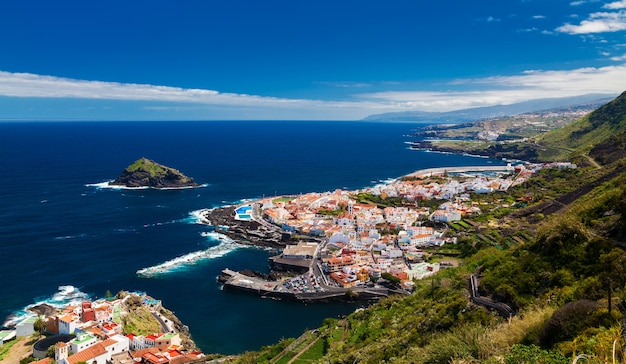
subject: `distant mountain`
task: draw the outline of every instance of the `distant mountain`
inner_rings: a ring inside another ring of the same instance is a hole
[[[615,97],[604,94],[590,94],[581,96],[562,98],[540,99],[534,100],[508,105],[500,105],[459,110],[447,112],[428,112],[418,111],[396,112],[371,115],[363,119],[369,121],[402,121],[438,123],[452,123],[465,122],[498,117],[514,115],[551,109],[575,106],[601,106]]]

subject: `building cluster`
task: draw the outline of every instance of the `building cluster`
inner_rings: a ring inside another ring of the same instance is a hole
[[[180,335],[174,332],[156,333],[145,336],[131,333],[124,335],[120,318],[126,314],[122,308],[123,299],[110,300],[85,301],[78,305],[70,305],[45,318],[46,332],[52,335],[41,341],[44,345],[40,349],[36,343],[33,356],[40,361],[33,362],[39,364],[72,364],[84,362],[91,364],[104,364],[132,362],[136,363],[165,364],[180,364],[196,361],[204,356],[200,351],[189,352],[184,349]],[[35,323],[38,317],[28,317],[16,325],[16,336],[29,336],[35,333]],[[54,346],[54,358],[46,357],[49,346]]]
[[[387,207],[383,209],[373,204],[358,203],[351,198],[349,192],[338,190],[332,192],[307,194],[288,201],[267,199],[262,201],[264,217],[271,222],[280,226],[285,230],[326,237],[327,243],[321,251],[323,269],[338,286],[349,287],[367,284],[382,277],[383,273],[390,273],[409,285],[413,278],[421,278],[438,270],[439,266],[423,263],[424,247],[444,245],[443,232],[429,227],[414,226],[418,220],[426,218],[430,215],[429,208],[403,207]],[[284,258],[292,254],[287,254],[283,253]]]
[[[514,179],[511,177],[459,174],[457,178],[446,178],[436,179],[430,178],[400,179],[388,184],[374,186],[363,190],[374,195],[403,198],[410,202],[434,199],[441,200],[448,200],[463,194],[467,194],[471,192],[480,194],[489,193],[496,191],[506,191],[513,183]]]
[[[384,199],[396,197],[401,198],[404,203],[403,207],[392,207],[380,208],[376,205],[356,202],[353,198],[354,193],[340,190],[322,193],[311,193],[293,198],[268,198],[260,201],[265,219],[287,231],[324,237],[328,242],[321,251],[323,259],[323,268],[338,285],[345,287],[367,284],[380,278],[386,272],[409,284],[413,279],[425,277],[437,271],[440,266],[424,263],[424,248],[441,246],[448,242],[457,242],[452,238],[444,238],[445,231],[437,231],[430,227],[421,226],[420,221],[427,218],[432,221],[448,223],[481,213],[478,203],[470,201],[470,193],[487,193],[506,190],[514,185],[522,183],[542,168],[577,168],[571,163],[552,163],[511,166],[507,167],[513,172],[508,175],[494,174],[455,174],[456,178],[449,178],[444,169],[439,169],[442,173],[421,178],[403,178],[357,191]],[[432,199],[442,200],[441,206],[431,212],[427,207],[417,208],[419,201]]]

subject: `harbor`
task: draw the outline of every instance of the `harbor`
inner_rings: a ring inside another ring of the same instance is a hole
[[[348,289],[344,288],[327,286],[320,282],[318,286],[318,290],[304,290],[302,286],[296,286],[291,283],[294,278],[277,281],[271,281],[233,271],[227,268],[223,270],[218,279],[225,289],[231,289],[257,295],[261,297],[282,300],[287,300],[305,302],[318,302],[341,301],[349,302],[360,301],[371,301],[386,297],[391,294],[406,293],[402,291],[389,289],[381,286],[375,287],[356,287]],[[296,278],[302,282],[306,281],[301,276]]]

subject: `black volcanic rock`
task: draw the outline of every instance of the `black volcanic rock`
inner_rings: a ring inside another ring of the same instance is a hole
[[[114,185],[130,187],[174,188],[193,187],[199,186],[194,179],[186,176],[177,170],[160,164],[146,158],[141,158],[126,168],[117,179],[109,184]]]

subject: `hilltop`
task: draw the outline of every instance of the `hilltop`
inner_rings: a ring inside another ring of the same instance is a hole
[[[536,139],[536,147],[542,157],[558,155],[546,153],[548,148],[567,155],[573,161],[584,161],[588,157],[597,160],[596,164],[588,162],[578,169],[546,169],[507,191],[481,195],[472,194],[471,199],[485,211],[478,217],[450,225],[450,231],[457,237],[457,244],[433,255],[452,254],[459,258],[459,266],[445,269],[430,279],[415,282],[414,293],[407,297],[393,296],[343,318],[325,320],[320,328],[304,333],[299,339],[286,339],[255,352],[245,353],[232,361],[237,363],[278,362],[370,363],[572,363],[574,359],[583,357],[590,363],[623,362],[626,343],[623,333],[626,320],[626,163],[623,144],[626,120],[625,93],[618,98],[563,129],[548,133]],[[482,306],[474,298],[475,294],[512,307],[516,315],[509,316]]]
[[[140,158],[124,170],[119,177],[109,184],[128,187],[176,188],[193,187],[199,186],[192,178],[186,176],[176,169],[164,166],[156,162],[146,158]]]

